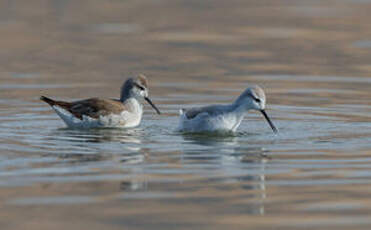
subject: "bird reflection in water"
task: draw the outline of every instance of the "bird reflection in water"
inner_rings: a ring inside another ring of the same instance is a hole
[[[106,128],[101,128],[84,130],[78,129],[70,129],[65,128],[56,130],[49,134],[45,140],[51,146],[56,146],[59,148],[55,148],[51,151],[55,153],[60,157],[65,158],[72,158],[80,162],[91,161],[102,161],[109,158],[121,162],[129,164],[134,162],[143,161],[145,154],[141,147],[143,132],[140,128],[130,129]]]
[[[87,142],[96,143],[111,142],[130,143],[141,144],[141,136],[144,132],[139,128],[132,129],[110,128],[99,128],[83,130],[84,129],[70,129],[64,128],[58,130],[60,135],[63,135],[70,138],[69,140],[73,142]]]
[[[271,159],[267,156],[267,152],[263,147],[257,146],[250,146],[249,143],[243,143],[239,141],[241,135],[250,135],[245,133],[224,133],[220,134],[201,133],[197,134],[184,134],[183,138],[186,143],[183,150],[183,160],[184,164],[190,163],[194,164],[211,165],[217,166],[217,171],[211,174],[210,179],[221,184],[228,186],[230,184],[238,184],[245,190],[255,190],[259,191],[258,195],[254,195],[254,202],[248,202],[248,212],[255,214],[264,215],[264,201],[266,198],[265,171],[266,163]]]

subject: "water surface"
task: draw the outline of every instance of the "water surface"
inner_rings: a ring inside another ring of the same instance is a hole
[[[370,1],[298,1],[274,0],[261,2],[249,1],[88,1],[39,1],[35,4],[10,1],[0,10],[1,51],[0,58],[0,229],[274,229],[370,229],[371,155],[371,92],[369,39]],[[150,80],[150,95],[164,115],[159,116],[146,104],[142,125],[133,129],[108,129],[76,130],[68,129],[53,111],[38,99],[41,94],[67,100],[91,97],[118,97],[120,86],[125,78],[138,73],[147,74]],[[235,135],[184,135],[176,132],[179,108],[200,105],[231,102],[250,84],[259,84],[265,89],[267,97],[267,111],[280,132],[279,136],[274,134],[260,113],[250,112]]]

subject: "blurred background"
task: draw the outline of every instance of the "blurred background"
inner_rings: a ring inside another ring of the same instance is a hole
[[[0,229],[234,229],[368,229],[371,224],[370,212],[371,166],[371,77],[371,0],[230,0],[143,0],[79,0],[34,0],[30,1],[4,0],[0,2]],[[157,117],[147,105],[141,126],[132,130],[68,130],[54,112],[39,100],[40,95],[69,100],[93,97],[118,97],[120,87],[124,80],[141,72],[149,77],[150,95],[165,115]],[[236,136],[227,137],[188,136],[176,133],[178,110],[183,107],[230,102],[250,84],[260,84],[267,93],[268,112],[282,133],[275,137],[261,116],[253,112],[247,117]]]

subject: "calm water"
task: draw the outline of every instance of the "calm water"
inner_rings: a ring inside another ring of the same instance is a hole
[[[4,2],[0,12],[0,138],[0,229],[292,229],[369,229],[371,224],[371,100],[370,1],[297,1],[275,0],[258,3],[254,1],[140,1],[64,1]],[[37,99],[41,95],[70,100],[92,97],[118,97],[120,85],[127,77],[139,73],[147,74],[150,81],[150,95],[164,115],[158,116],[147,104],[141,126],[133,129],[110,129],[76,130],[66,129],[64,124],[49,107]],[[232,102],[250,83],[261,85],[266,91],[268,103],[267,112],[281,132],[276,137],[262,116],[255,112],[250,112],[234,136],[185,135],[175,132],[180,107]]]

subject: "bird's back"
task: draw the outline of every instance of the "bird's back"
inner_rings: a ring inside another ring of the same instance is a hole
[[[209,116],[214,116],[219,115],[224,113],[229,112],[229,105],[209,105],[211,106],[197,107],[196,107],[188,109],[183,109],[183,112],[187,119],[192,119],[196,117],[201,114],[205,113]]]

